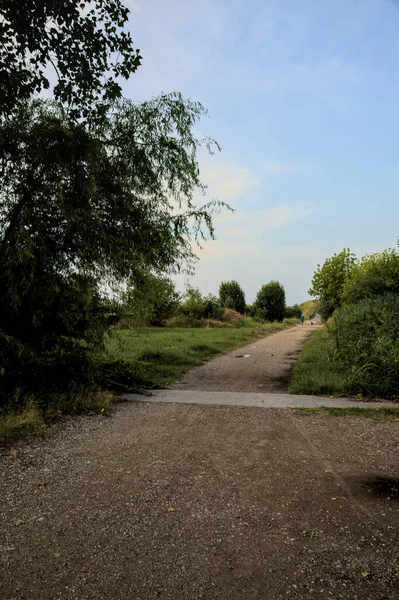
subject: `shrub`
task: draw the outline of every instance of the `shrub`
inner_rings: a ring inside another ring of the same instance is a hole
[[[364,256],[361,261],[352,268],[343,286],[342,297],[343,302],[348,303],[355,303],[362,299],[376,297],[386,293],[399,293],[399,253],[393,249],[389,249],[382,252]]]
[[[198,319],[189,315],[179,314],[169,319],[166,324],[169,327],[202,327],[205,323],[204,319]]]
[[[179,313],[186,316],[196,320],[203,319],[205,314],[205,303],[200,291],[198,288],[189,288],[186,292],[184,301],[180,306]]]
[[[285,318],[296,318],[300,319],[302,312],[301,307],[297,304],[294,305],[290,307],[286,307],[285,312]]]
[[[239,313],[236,311],[232,309],[226,309],[223,314],[222,319],[225,322],[234,324],[241,320],[242,320],[243,316]]]
[[[377,298],[364,300],[354,305],[346,305],[335,311],[330,331],[335,341],[337,355],[341,362],[351,369],[348,384],[351,391],[373,396],[390,397],[399,395],[399,299],[397,295],[388,294]]]
[[[203,299],[204,305],[204,319],[212,319],[219,320],[223,317],[224,310],[220,303],[219,299],[215,296],[210,294]]]
[[[263,308],[256,308],[255,310],[254,317],[253,317],[255,321],[262,323],[266,322],[267,318],[267,314],[265,309]]]
[[[168,319],[176,314],[178,310],[180,299],[180,295],[176,290],[175,284],[167,277],[146,273],[132,287],[127,290],[123,296],[125,310],[129,313],[130,322],[140,326],[148,325],[157,326],[163,325]]]

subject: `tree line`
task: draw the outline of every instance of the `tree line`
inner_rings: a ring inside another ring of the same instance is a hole
[[[178,293],[172,280],[166,276],[158,276],[148,272],[138,284],[132,286],[122,294],[121,301],[119,308],[121,318],[127,314],[136,325],[147,325],[158,326],[163,325],[171,319],[178,316],[188,317],[174,322],[182,324],[194,325],[204,319],[220,320],[226,310],[231,310],[251,318],[258,322],[282,322],[284,318],[299,318],[301,314],[300,306],[286,307],[285,291],[280,282],[272,281],[263,285],[258,292],[253,304],[247,305],[244,291],[237,281],[233,280],[220,283],[218,296],[211,294],[204,296],[198,288],[188,288],[184,294]]]

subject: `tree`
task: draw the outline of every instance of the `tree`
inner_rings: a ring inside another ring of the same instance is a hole
[[[342,296],[345,282],[357,261],[356,256],[348,249],[343,249],[339,254],[335,254],[324,262],[323,266],[318,265],[313,277],[311,287],[308,293],[313,297],[319,298],[320,302],[319,310],[323,319],[328,318],[333,312],[337,308],[342,305]]]
[[[58,107],[42,101],[19,105],[18,110],[0,123],[0,163],[2,167],[0,186],[0,364],[5,370],[11,359],[10,345],[29,355],[33,352],[38,356],[83,352],[101,343],[109,309],[99,310],[99,305],[104,299],[101,290],[104,281],[118,282],[139,277],[143,271],[164,272],[171,269],[190,269],[195,259],[190,241],[193,237],[199,240],[205,236],[205,228],[213,237],[212,212],[215,205],[210,204],[197,208],[192,201],[194,190],[204,192],[196,159],[197,148],[203,143],[192,134],[192,127],[205,110],[201,106],[174,93],[137,106],[125,101],[119,103],[103,125],[71,122]],[[76,298],[76,305],[71,314],[79,313],[80,298],[87,303],[87,320],[74,322],[62,309]]]
[[[180,295],[176,290],[175,285],[171,279],[165,276],[146,273],[138,280],[123,294],[124,308],[132,314],[135,322],[139,325],[145,325],[160,326],[164,324],[167,319],[175,315],[178,309],[180,300]]]
[[[282,322],[284,318],[285,314],[286,301],[285,298],[285,288],[277,281],[272,281],[267,284],[263,285],[257,294],[256,299],[256,304],[259,309],[263,310],[266,320],[271,321],[277,321]]]
[[[292,305],[294,306],[287,306],[285,310],[285,317],[288,318],[300,318],[302,313],[301,307],[297,304]]]
[[[0,130],[0,159],[4,168],[0,191],[0,257],[1,307],[0,326],[7,332],[12,322],[23,324],[22,313],[26,311],[25,333],[40,338],[43,333],[39,324],[43,322],[46,306],[53,306],[53,300],[43,303],[42,293],[58,294],[61,288],[58,281],[61,276],[66,281],[76,273],[86,274],[97,287],[104,278],[119,281],[140,275],[144,271],[162,272],[174,267],[193,265],[194,256],[190,243],[191,236],[202,238],[204,224],[214,236],[211,216],[212,204],[196,209],[191,200],[194,189],[203,190],[196,161],[196,151],[201,142],[192,135],[191,126],[204,112],[202,107],[175,94],[162,97],[141,105],[122,102],[105,127],[88,129],[81,125],[68,122],[59,110],[42,102],[21,106],[16,115],[5,120]],[[173,210],[170,203],[171,196],[180,210]]]
[[[179,270],[191,271],[195,260],[191,243],[213,235],[212,211],[222,204],[211,203],[196,207],[193,200],[195,193],[205,194],[206,188],[201,182],[197,158],[198,149],[202,144],[210,151],[218,145],[208,138],[200,139],[193,134],[197,122],[206,112],[201,104],[183,99],[180,94],[169,94],[138,105],[122,99],[116,77],[129,77],[139,65],[140,58],[124,28],[129,13],[120,0],[66,1],[29,0],[25,3],[1,0],[0,12],[0,373],[9,373],[19,390],[29,384],[34,390],[40,378],[45,379],[42,368],[55,372],[54,364],[85,369],[86,381],[93,351],[101,346],[111,307],[103,291],[105,284],[139,280],[143,272],[157,274]],[[54,64],[58,78],[53,90],[55,101],[38,100],[34,95],[49,87],[47,65]]]
[[[228,308],[235,310],[241,314],[244,314],[246,306],[245,298],[245,294],[240,286],[237,281],[231,280],[233,281],[223,282],[221,283],[219,289],[219,295],[220,303],[223,307]]]
[[[54,98],[62,103],[71,118],[89,117],[97,108],[103,117],[109,104],[121,96],[121,88],[116,80],[119,76],[127,79],[139,67],[141,58],[139,51],[134,49],[130,34],[123,30],[128,21],[129,11],[120,0],[43,0],[29,0],[22,2],[11,0],[2,0],[0,8],[1,21],[0,26],[0,115],[7,115],[16,108],[21,100],[26,100],[50,87],[49,66],[53,68],[53,74],[57,80],[54,87]]]
[[[399,290],[399,253],[393,249],[389,249],[382,252],[364,256],[359,263],[355,264],[348,275],[344,283],[342,291],[342,301],[346,303],[355,303],[363,299],[376,297],[388,293],[398,294]]]

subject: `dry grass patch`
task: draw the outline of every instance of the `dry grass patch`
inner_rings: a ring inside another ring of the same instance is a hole
[[[17,412],[11,412],[0,416],[0,440],[8,440],[18,438],[25,438],[33,437],[44,432],[45,426],[42,414],[33,406]]]

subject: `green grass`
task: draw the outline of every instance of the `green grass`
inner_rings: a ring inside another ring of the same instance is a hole
[[[297,323],[296,319],[294,323],[272,323],[249,328],[157,328],[115,329],[112,336],[107,340],[107,350],[116,358],[123,359],[132,363],[132,367],[139,377],[148,381],[148,388],[166,387],[169,383],[178,379],[189,370],[220,354],[245,345],[252,341],[286,329]]]
[[[365,375],[360,367],[347,361],[342,361],[336,351],[334,339],[325,328],[314,332],[310,339],[306,342],[294,368],[292,381],[289,392],[293,394],[326,395],[336,397],[344,396],[356,398],[369,397],[392,398],[397,400],[397,396],[387,394],[380,391],[374,392],[370,391],[365,384]]]
[[[341,396],[348,395],[348,375],[347,370],[338,360],[334,358],[333,347],[333,341],[329,336],[327,330],[323,329],[314,332],[311,337],[305,344],[301,353],[294,367],[293,377],[289,393],[298,394],[323,395]]]
[[[392,420],[399,421],[399,406],[395,406],[393,407],[348,407],[344,408],[332,407],[302,408],[298,409],[301,413],[306,415],[329,416],[351,416],[369,418],[377,420]]]

